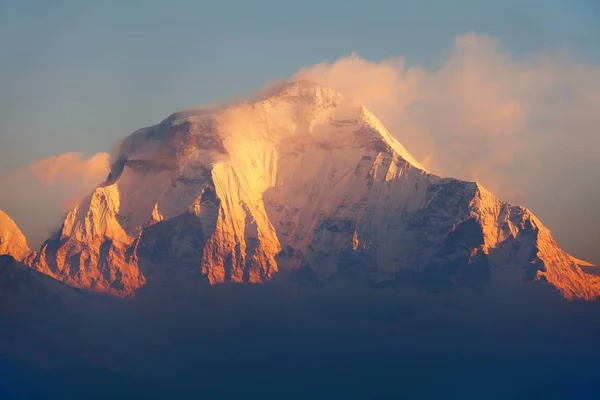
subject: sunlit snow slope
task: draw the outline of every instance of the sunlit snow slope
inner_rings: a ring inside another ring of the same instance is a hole
[[[134,132],[123,143],[108,179],[68,214],[58,234],[47,241],[38,254],[27,261],[34,268],[75,286],[129,296],[144,285],[173,285],[197,280],[210,282],[263,282],[280,275],[320,281],[347,279],[375,283],[403,280],[503,287],[545,280],[558,288],[565,297],[595,298],[600,292],[600,278],[585,273],[573,258],[561,250],[541,222],[526,209],[502,202],[479,185],[429,174],[368,110],[333,91],[305,81],[286,83],[261,99],[216,110],[190,111],[173,114],[158,125]]]
[[[31,254],[31,250],[29,248],[25,237],[11,218],[0,209],[0,255],[10,255],[17,260],[21,261]]]

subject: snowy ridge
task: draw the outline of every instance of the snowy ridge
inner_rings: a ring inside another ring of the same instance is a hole
[[[547,281],[560,290],[564,297],[569,298],[581,297],[588,299],[595,299],[600,293],[600,277],[585,273],[579,266],[593,267],[592,264],[579,260],[562,251],[553,238],[548,228],[528,210],[522,207],[513,206],[501,201],[482,187],[478,185],[478,191],[474,204],[479,214],[485,240],[484,249],[485,253],[491,253],[496,265],[505,265],[511,262],[516,262],[525,266],[528,277],[536,281],[543,280]],[[532,243],[529,248],[528,243]]]
[[[600,292],[599,279],[584,272],[576,261],[557,246],[547,229],[527,210],[504,203],[477,184],[430,175],[368,110],[334,91],[306,81],[287,83],[258,100],[216,110],[191,110],[174,114],[157,125],[137,131],[125,139],[108,179],[66,217],[59,234],[45,243],[39,254],[28,262],[32,267],[76,286],[126,296],[147,285],[168,279],[174,282],[200,278],[212,284],[226,281],[261,282],[303,270],[316,280],[349,279],[378,282],[417,278],[454,284],[502,285],[544,280],[559,288],[565,297],[595,298]]]

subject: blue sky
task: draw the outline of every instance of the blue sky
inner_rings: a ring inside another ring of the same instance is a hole
[[[240,1],[86,1],[0,0],[0,171],[5,171],[46,156],[67,151],[80,151],[86,154],[109,150],[115,140],[142,126],[153,124],[175,110],[246,95],[271,80],[288,76],[302,67],[324,61],[331,61],[354,52],[372,61],[402,55],[411,63],[431,65],[437,62],[457,34],[469,32],[484,33],[500,39],[514,55],[563,47],[583,59],[600,62],[600,3],[594,0],[515,0],[493,1],[478,0],[402,1]]]

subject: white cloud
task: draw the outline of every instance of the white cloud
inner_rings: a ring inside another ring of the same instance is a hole
[[[37,161],[30,165],[8,173],[0,174],[0,187],[4,188],[0,201],[0,208],[12,217],[26,236],[31,246],[35,248],[48,237],[51,232],[59,227],[66,212],[73,207],[107,177],[109,170],[109,161],[110,155],[106,153],[97,153],[86,160],[81,153],[64,153],[57,156],[48,157]]]
[[[484,35],[467,34],[457,37],[441,63],[436,67],[408,66],[402,57],[373,63],[354,54],[331,63],[318,64],[299,71],[296,76],[324,84],[360,101],[376,115],[408,150],[432,172],[480,182],[506,200],[530,207],[546,222],[566,249],[600,263],[600,253],[596,248],[600,241],[600,150],[600,65],[582,62],[562,52],[537,54],[519,58],[512,57],[495,39]]]

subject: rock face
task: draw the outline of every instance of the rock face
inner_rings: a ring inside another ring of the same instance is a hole
[[[288,275],[323,281],[341,278],[377,283],[404,280],[420,280],[450,284],[486,285],[506,287],[529,281],[546,281],[558,288],[566,298],[595,298],[600,292],[600,278],[585,272],[576,260],[561,250],[541,222],[526,209],[502,202],[478,184],[443,178],[428,173],[367,109],[333,91],[308,82],[287,83],[260,100],[214,110],[192,110],[174,114],[157,125],[137,131],[125,139],[108,179],[68,214],[59,232],[45,243],[39,253],[27,261],[31,267],[76,286],[126,296],[146,285],[177,281],[204,280],[211,284],[222,282],[261,282]]]
[[[29,248],[25,237],[11,218],[0,209],[0,255],[10,255],[18,261],[22,261],[31,254],[31,250]]]

